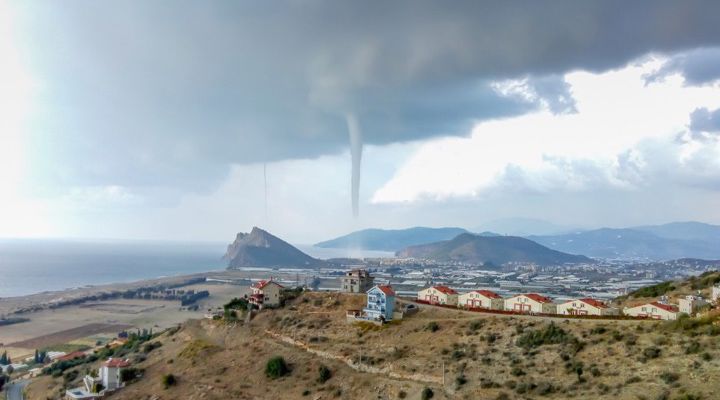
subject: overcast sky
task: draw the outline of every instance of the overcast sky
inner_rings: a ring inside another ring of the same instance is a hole
[[[437,1],[110,1],[40,2],[0,1],[0,237],[134,238],[227,241],[256,224],[296,243],[310,243],[363,227],[457,226],[478,230],[487,221],[512,217],[538,218],[573,227],[626,226],[684,220],[720,222],[720,1],[529,1],[525,2]],[[351,205],[351,131],[360,174],[359,215],[354,218]]]

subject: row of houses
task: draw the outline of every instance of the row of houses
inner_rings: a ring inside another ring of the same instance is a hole
[[[536,293],[518,294],[508,298],[504,298],[496,293],[488,290],[475,290],[461,294],[448,286],[436,285],[420,290],[417,294],[417,300],[431,304],[455,306],[462,308],[496,310],[532,314],[615,316],[621,314],[620,310],[596,299],[588,298],[581,298],[569,300],[561,303],[555,303],[549,298]],[[699,296],[687,296],[679,301],[679,306],[668,304],[666,299],[624,308],[622,314],[635,317],[668,320],[675,320],[682,312],[692,316],[700,307],[709,304]]]

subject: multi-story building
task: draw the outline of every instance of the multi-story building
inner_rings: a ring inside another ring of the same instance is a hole
[[[259,281],[252,285],[252,293],[249,297],[249,302],[259,308],[270,307],[277,307],[281,305],[281,298],[283,286],[272,280],[272,279]]]
[[[374,279],[367,270],[361,269],[354,269],[345,273],[341,280],[341,291],[349,293],[364,293],[373,287]]]
[[[367,291],[367,302],[366,306],[363,310],[368,319],[374,320],[387,321],[392,320],[393,316],[395,301],[395,293],[390,285],[377,285]]]

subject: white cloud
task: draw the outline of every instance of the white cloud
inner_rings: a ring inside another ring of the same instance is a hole
[[[643,62],[605,73],[573,72],[564,76],[574,100],[576,113],[553,114],[549,109],[533,114],[477,124],[468,138],[448,138],[427,142],[371,197],[374,203],[414,202],[423,199],[443,200],[450,198],[482,197],[493,191],[506,190],[540,192],[553,190],[570,191],[595,190],[600,185],[618,189],[631,189],[673,177],[675,183],[716,188],[716,180],[720,173],[718,140],[699,142],[690,139],[678,140],[678,134],[688,131],[689,115],[700,106],[716,110],[720,105],[720,85],[686,86],[681,75],[668,75],[661,81],[647,82],[646,75],[663,66],[665,59],[647,58]],[[500,92],[513,96],[532,96],[533,92],[524,82],[504,82],[495,86]]]

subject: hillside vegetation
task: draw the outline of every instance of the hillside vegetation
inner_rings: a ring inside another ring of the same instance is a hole
[[[709,329],[717,324],[717,315],[697,325],[684,322],[563,320],[524,316],[498,316],[423,306],[418,314],[380,327],[370,324],[347,324],[344,310],[362,307],[364,296],[318,293],[304,293],[281,310],[263,310],[248,324],[235,320],[230,323],[220,320],[191,321],[176,331],[165,333],[151,340],[160,344],[145,352],[142,347],[130,355],[142,377],[109,398],[114,399],[425,399],[669,399],[713,399],[720,390],[720,347],[718,331]],[[64,386],[76,386],[88,365],[68,369],[60,376],[46,376],[30,385],[30,399],[58,398]]]

